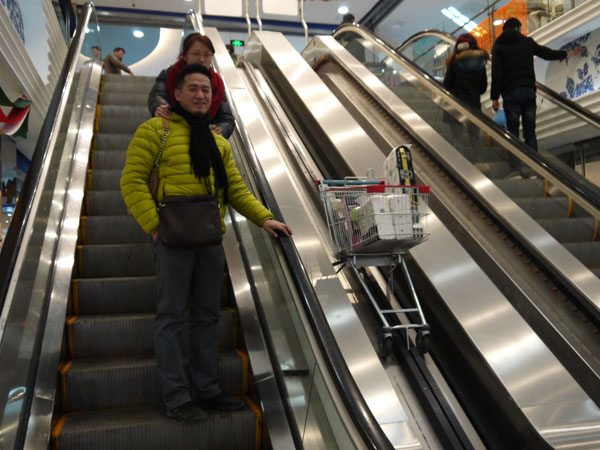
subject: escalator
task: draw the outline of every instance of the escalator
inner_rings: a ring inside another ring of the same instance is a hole
[[[35,156],[39,170],[30,172],[31,190],[19,200],[21,219],[14,221],[1,257],[4,275],[0,335],[0,432],[3,448],[157,448],[359,448],[392,449],[388,435],[412,448],[420,448],[419,438],[395,405],[400,403],[363,331],[353,330],[353,347],[369,370],[363,370],[363,378],[373,383],[369,397],[358,389],[329,326],[293,242],[282,238],[279,245],[230,210],[224,243],[228,266],[220,320],[220,378],[224,392],[246,399],[246,407],[234,413],[209,412],[209,419],[197,425],[183,425],[167,420],[161,405],[152,348],[154,270],[148,239],[127,214],[118,187],[127,142],[138,124],[147,118],[145,100],[152,78],[107,76],[101,84],[100,65],[77,59],[93,10],[93,5],[85,4]],[[305,212],[287,202],[282,209],[254,155],[262,144],[241,126],[231,139],[237,163],[246,182],[278,217],[286,220],[291,211]],[[385,434],[364,400],[382,394],[387,402],[374,409],[386,428]],[[345,291],[335,280],[322,280],[330,293]],[[313,236],[315,231],[298,225],[295,234]],[[219,37],[217,59],[229,57]],[[346,313],[346,323],[352,324],[352,317]]]
[[[596,404],[597,373],[588,367],[587,355],[554,356],[556,343],[562,336],[549,336],[552,323],[544,327],[537,324],[547,311],[541,313],[527,324],[523,318],[521,305],[513,306],[510,301],[518,297],[507,291],[487,264],[500,257],[515,264],[514,250],[486,254],[495,241],[483,250],[489,261],[475,260],[473,249],[461,246],[456,235],[471,221],[482,223],[476,231],[478,240],[489,238],[479,229],[487,229],[509,248],[512,242],[504,231],[494,225],[491,215],[481,212],[481,206],[468,197],[453,172],[451,177],[429,153],[433,145],[401,128],[400,114],[388,115],[383,123],[379,114],[386,109],[384,99],[394,103],[386,86],[379,89],[374,76],[331,39],[317,37],[303,52],[304,59],[316,68],[323,81],[294,55],[290,45],[274,33],[260,32],[253,35],[244,54],[244,62],[257,67],[281,104],[295,132],[291,138],[301,140],[307,148],[297,151],[301,162],[313,157],[318,170],[311,164],[301,163],[304,183],[311,184],[315,169],[325,176],[341,178],[347,175],[363,176],[371,169],[377,174],[388,151],[400,142],[411,143],[414,138],[415,171],[418,181],[432,185],[434,207],[445,200],[469,211],[473,216],[458,223],[448,215],[430,218],[431,234],[429,241],[410,250],[411,268],[416,272],[429,312],[434,316],[435,358],[445,368],[460,394],[459,402],[471,411],[470,415],[488,448],[544,448],[577,442],[591,444],[597,437],[598,408]],[[347,83],[337,70],[321,70],[323,61],[333,59],[350,73],[363,68],[362,77],[351,77]],[[377,94],[355,103],[344,98],[344,93],[351,97],[357,86],[363,91],[377,90]],[[480,190],[490,194],[490,183],[485,184],[482,175],[472,166],[461,173],[463,177],[479,177]],[[445,157],[453,168],[461,169],[465,158],[448,153]],[[407,122],[417,115],[404,104],[401,115]],[[533,263],[524,259],[514,270],[522,271]],[[556,290],[553,284],[538,294],[543,297]],[[565,416],[559,417],[551,413],[558,410],[570,412]],[[527,286],[511,281],[517,292]],[[451,147],[447,143],[438,150],[450,152]],[[587,344],[592,347],[594,335],[590,332]],[[421,119],[420,130],[427,131],[426,124]],[[572,344],[563,342],[563,350]],[[529,291],[518,299],[531,295]]]

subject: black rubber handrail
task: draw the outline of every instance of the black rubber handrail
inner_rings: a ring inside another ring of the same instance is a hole
[[[3,308],[11,279],[13,274],[19,249],[22,243],[25,232],[25,226],[30,216],[33,199],[38,189],[43,163],[50,149],[51,136],[59,124],[57,115],[60,104],[65,101],[69,93],[64,89],[72,66],[78,56],[76,51],[79,41],[84,37],[84,30],[80,20],[67,53],[63,67],[58,78],[56,86],[33,153],[29,169],[25,177],[0,254],[0,312]],[[89,1],[83,5],[81,14],[86,14],[93,6]]]
[[[302,304],[323,357],[334,382],[352,420],[368,448],[380,450],[394,448],[374,417],[354,379],[339,348],[324,312],[303,267],[300,256],[291,238],[280,236],[279,240],[283,254]],[[264,202],[271,211],[277,220],[284,220],[267,179],[254,152],[250,152],[249,161]]]
[[[417,76],[443,98],[443,100],[467,111],[470,116],[480,122],[482,129],[498,142],[502,143],[506,147],[511,148],[526,156],[538,166],[546,171],[555,179],[557,184],[571,191],[595,210],[600,212],[600,188],[573,170],[556,163],[553,157],[536,151],[500,127],[489,117],[462,100],[457,98],[446,89],[432,76],[424,71],[415,63],[398,52],[387,43],[366,28],[353,24],[349,24],[339,27],[334,34],[334,38],[345,32],[354,32],[359,35],[364,34],[381,46],[408,70]]]
[[[557,104],[557,106],[573,114],[600,130],[600,116],[581,106],[572,100],[564,97],[540,82],[536,81],[536,87],[543,97],[545,97]],[[456,38],[451,34],[438,30],[424,30],[414,34],[408,38],[400,45],[396,48],[396,52],[401,53],[409,45],[414,41],[429,36],[433,36],[445,41],[450,44],[454,45]]]
[[[278,241],[281,247],[283,256],[293,280],[294,286],[302,304],[330,375],[351,418],[367,448],[374,450],[393,450],[394,448],[376,420],[360,391],[349,369],[338,345],[316,294],[302,264],[300,256],[292,239],[280,234]],[[230,93],[226,86],[226,94],[230,102],[238,127],[239,134],[247,151],[248,161],[259,191],[265,205],[272,213],[276,219],[282,221],[283,217],[267,178],[249,140],[248,136],[240,126],[241,122]],[[192,24],[198,28],[199,22],[193,10],[187,14],[192,16]]]

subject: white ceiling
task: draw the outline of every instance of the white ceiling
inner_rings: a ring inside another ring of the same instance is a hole
[[[340,24],[342,17],[337,11],[340,6],[347,6],[350,12],[354,14],[357,20],[364,16],[375,4],[377,0],[305,0],[305,20],[310,23],[331,24]],[[203,3],[203,1],[194,0],[190,1],[180,0],[172,0],[168,1],[160,0],[94,0],[94,4],[100,7],[110,7],[143,10],[177,12],[184,13],[191,9],[198,9],[199,3]],[[291,16],[271,15],[263,15],[261,10],[261,19],[266,20],[276,20],[300,22],[300,12],[295,18]],[[248,0],[250,15],[254,19],[256,16],[256,6],[257,0]],[[245,0],[238,0],[242,5],[242,9],[245,15]],[[298,11],[300,11],[300,1],[298,2]]]

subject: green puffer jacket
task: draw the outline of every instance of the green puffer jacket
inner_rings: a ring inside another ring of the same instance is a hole
[[[147,182],[155,159],[158,153],[163,132],[163,119],[155,117],[140,125],[128,147],[127,156],[120,183],[122,193],[126,206],[145,232],[151,234],[159,228],[159,218],[156,206],[151,196]],[[190,164],[189,149],[190,127],[182,117],[173,112],[169,124],[170,132],[160,161],[159,174],[158,200],[170,195],[190,195],[207,194],[206,188],[197,178],[193,172]],[[222,156],[228,179],[228,189],[229,203],[250,221],[260,226],[268,219],[272,219],[273,215],[254,197],[245,184],[235,164],[230,146],[227,140],[221,136],[215,134],[215,139]],[[220,206],[222,230],[226,231],[223,219],[226,209],[220,193]],[[214,175],[211,168],[210,180],[214,190]]]

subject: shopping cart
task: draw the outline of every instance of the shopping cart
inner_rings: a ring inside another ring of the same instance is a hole
[[[410,344],[408,329],[416,329],[416,347],[423,353],[427,352],[429,347],[429,326],[426,321],[404,259],[405,252],[428,238],[425,218],[429,213],[428,204],[429,186],[411,186],[387,185],[382,181],[374,181],[358,179],[322,180],[317,182],[324,208],[333,249],[337,260],[334,264],[348,265],[355,274],[368,296],[383,325],[380,346],[380,355],[385,359],[391,351],[393,336],[393,332],[401,330],[405,332],[407,348]],[[365,280],[360,275],[358,268],[368,266],[390,266],[388,278],[388,291],[393,292],[393,276],[395,267],[400,266],[408,286],[414,307],[394,309],[381,309]],[[406,317],[418,317],[418,322],[390,325],[386,317],[389,314],[402,314]]]

